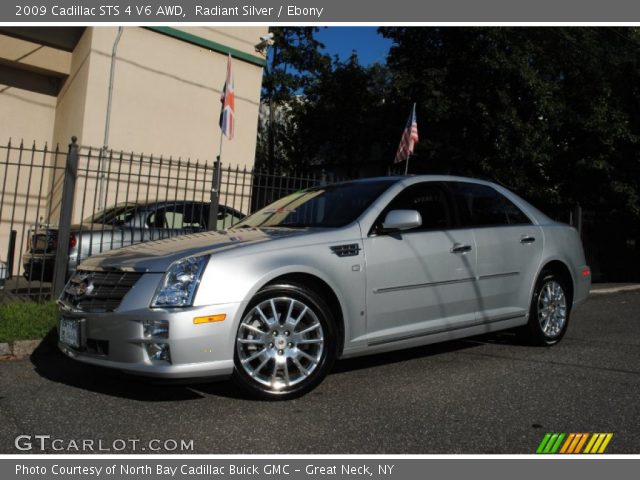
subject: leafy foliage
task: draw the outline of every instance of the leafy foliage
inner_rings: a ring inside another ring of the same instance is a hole
[[[324,46],[314,38],[314,33],[318,31],[318,27],[276,27],[271,29],[273,36],[273,44],[270,48],[262,84],[262,92],[261,119],[259,127],[256,163],[258,167],[272,168],[290,166],[281,164],[289,157],[283,151],[291,145],[288,139],[292,126],[291,109],[297,101],[298,95],[313,81],[313,77],[328,67],[329,58],[319,52]]]
[[[344,62],[317,54],[318,44],[313,38],[314,29],[284,28],[275,30],[281,46],[274,54],[265,82],[265,103],[286,105],[285,114],[278,118],[270,162],[300,168],[322,168],[351,176],[383,174],[394,167],[392,163],[411,105],[416,101],[420,141],[411,162],[411,173],[447,173],[484,177],[504,184],[548,211],[566,211],[570,205],[580,204],[591,211],[606,211],[614,217],[640,219],[640,28],[511,28],[383,27],[378,32],[394,41],[385,65],[360,66],[356,54]]]
[[[400,99],[418,101],[421,117],[421,141],[416,151],[423,171],[441,171],[487,177],[501,182],[540,204],[551,206],[578,204],[591,208],[621,209],[639,218],[640,152],[638,148],[640,129],[640,34],[638,29],[602,28],[381,28],[381,33],[394,41],[388,61]]]

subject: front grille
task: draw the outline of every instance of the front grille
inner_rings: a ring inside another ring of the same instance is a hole
[[[78,271],[70,280],[63,292],[61,300],[71,306],[80,311],[96,313],[111,312],[118,308],[122,300],[142,275],[142,273],[134,272],[96,272]]]

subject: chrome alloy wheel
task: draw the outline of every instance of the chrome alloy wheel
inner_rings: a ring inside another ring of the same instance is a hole
[[[321,322],[312,308],[299,300],[288,297],[275,297],[263,301],[253,307],[241,321],[236,340],[236,350],[241,367],[252,379],[274,391],[293,386],[303,381],[311,375],[320,363],[325,347],[324,332]]]
[[[546,337],[551,338],[558,336],[563,329],[567,320],[567,302],[565,293],[561,285],[555,280],[550,280],[543,285],[538,296],[538,319],[541,330]]]

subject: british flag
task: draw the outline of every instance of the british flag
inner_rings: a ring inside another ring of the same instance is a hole
[[[234,133],[234,119],[235,113],[234,90],[234,85],[231,61],[231,55],[229,54],[228,58],[226,79],[220,100],[222,105],[219,122],[219,124],[223,134],[227,136],[228,139],[233,139]]]
[[[419,141],[416,114],[416,104],[414,103],[412,111],[409,117],[402,135],[401,140],[393,163],[399,163],[404,161],[413,154],[415,146]]]

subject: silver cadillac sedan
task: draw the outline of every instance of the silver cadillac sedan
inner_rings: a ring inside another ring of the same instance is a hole
[[[322,382],[336,359],[400,349],[514,328],[531,343],[550,346],[558,342],[566,332],[572,307],[587,297],[591,278],[577,230],[554,221],[505,188],[488,182],[450,176],[416,176],[366,179],[312,188],[289,195],[249,216],[233,229],[180,236],[111,251],[85,260],[60,296],[59,345],[64,354],[83,362],[147,376],[171,378],[232,377],[248,392],[261,398],[286,399],[304,394]]]

